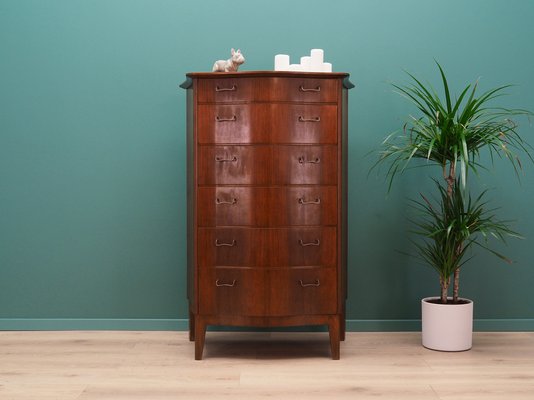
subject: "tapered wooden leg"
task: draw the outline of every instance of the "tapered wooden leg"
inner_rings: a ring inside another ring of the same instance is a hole
[[[340,319],[338,315],[335,316],[331,316],[329,320],[329,329],[330,343],[332,359],[335,360],[340,360]]]
[[[346,325],[346,321],[345,308],[343,308],[343,311],[341,315],[340,322],[340,339],[341,341],[345,341]]]
[[[203,351],[205,339],[206,329],[206,325],[200,316],[197,315],[195,318],[194,336],[195,344],[195,360],[201,360],[202,358]]]
[[[194,314],[190,311],[189,312],[189,339],[190,341],[194,341],[195,333],[195,318]]]

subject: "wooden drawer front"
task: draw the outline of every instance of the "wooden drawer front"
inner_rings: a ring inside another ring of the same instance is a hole
[[[335,314],[337,311],[337,276],[335,268],[291,268],[293,269],[268,270],[269,274],[269,295],[269,315],[278,316],[326,314]]]
[[[306,78],[272,78],[269,83],[270,90],[266,91],[262,91],[259,95],[264,99],[270,101],[310,102],[338,102],[338,92],[339,80]]]
[[[198,226],[230,226],[234,225],[245,226],[268,226],[272,215],[270,204],[271,193],[273,189],[265,187],[258,187],[254,188],[244,187],[199,187],[198,192]]]
[[[271,129],[273,142],[278,143],[316,143],[337,144],[337,106],[333,105],[293,104],[295,105],[279,104],[271,105]]]
[[[199,269],[199,313],[205,315],[228,315],[261,316],[266,314],[265,270],[259,269],[228,268]]]
[[[269,141],[269,131],[265,127],[265,123],[261,123],[262,118],[268,118],[270,115],[258,114],[258,107],[248,104],[235,104],[233,105],[198,105],[198,142],[202,144],[219,143],[265,143]]]
[[[241,101],[250,101],[253,97],[253,88],[254,84],[252,79],[242,78],[222,78],[210,79],[202,79],[198,80],[198,102],[223,103]]]
[[[244,267],[263,266],[269,265],[270,259],[268,244],[269,244],[269,230],[254,229],[248,228],[198,228],[198,264],[200,267],[221,266],[240,266]]]
[[[285,208],[280,207],[280,211],[276,214],[280,219],[280,225],[337,225],[337,186],[294,186],[284,189],[285,199]]]
[[[323,228],[287,228],[273,229],[251,228],[198,228],[198,265],[202,267],[225,266],[256,267],[326,266],[335,266],[337,244],[335,227],[327,227]]]
[[[312,184],[333,185],[337,184],[337,146],[325,145],[323,146],[279,146],[274,162],[277,169],[276,174],[276,181],[281,184]]]
[[[198,155],[198,181],[200,185],[233,184],[251,184],[258,185],[281,184],[312,184],[335,185],[337,181],[337,146],[330,145],[318,146],[303,145],[299,146],[237,146],[199,146]]]
[[[279,233],[279,255],[282,263],[291,266],[335,266],[337,250],[336,231],[336,227],[323,227],[319,228],[290,228]]]
[[[267,185],[271,183],[271,171],[272,165],[271,148],[267,146],[199,146],[198,153],[198,184],[203,185],[226,184],[248,184]]]
[[[291,186],[289,187],[199,187],[198,192],[198,226],[268,226],[279,227],[293,225],[337,225],[337,186]]]
[[[202,144],[267,143],[314,143],[337,144],[337,105],[296,104],[201,104],[198,107],[198,142]]]

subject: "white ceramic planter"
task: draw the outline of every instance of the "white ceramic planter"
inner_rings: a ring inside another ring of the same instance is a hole
[[[448,351],[462,351],[469,350],[472,346],[473,308],[473,301],[466,299],[461,299],[469,302],[465,304],[439,304],[427,302],[437,298],[431,297],[422,299],[422,342],[423,346],[433,350]]]

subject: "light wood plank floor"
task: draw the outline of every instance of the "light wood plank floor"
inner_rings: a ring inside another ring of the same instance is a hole
[[[194,346],[185,332],[78,331],[74,332],[0,332],[0,400],[38,399],[71,400],[114,399],[246,399],[263,398],[286,399],[427,399],[458,400],[476,399],[493,400],[534,399],[534,333],[475,333],[474,348],[469,352],[449,353],[431,351],[420,346],[420,333],[349,333],[341,348],[341,361],[329,360],[328,334],[324,333],[250,333],[208,332],[203,361],[193,361]]]

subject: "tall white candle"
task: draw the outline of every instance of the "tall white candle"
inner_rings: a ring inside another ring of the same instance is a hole
[[[289,55],[281,54],[277,54],[279,55],[275,55],[274,64],[274,70],[277,71],[287,71],[290,64],[290,57]]]
[[[311,61],[310,70],[314,72],[319,72],[323,71],[324,53],[325,52],[321,49],[312,49],[311,52],[311,58],[310,56]]]
[[[302,71],[311,71],[311,57],[309,56],[305,56],[300,58],[301,62],[300,62],[302,69]]]

